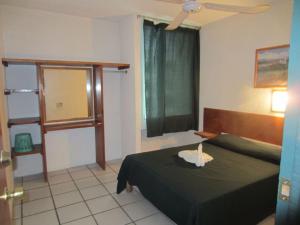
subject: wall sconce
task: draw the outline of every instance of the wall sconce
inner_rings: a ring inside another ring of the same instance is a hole
[[[272,100],[271,111],[274,112],[280,113],[284,113],[286,109],[288,101],[288,94],[286,90],[273,90],[272,93]]]

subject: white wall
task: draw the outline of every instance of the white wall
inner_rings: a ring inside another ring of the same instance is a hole
[[[120,57],[120,50],[118,32],[118,24],[116,23],[103,20],[94,20],[87,18],[54,13],[44,11],[5,6],[1,6],[2,10],[3,27],[4,31],[5,57],[30,57],[78,60],[89,60],[118,61]]]
[[[201,142],[202,139],[198,136],[194,135],[194,131],[181,132],[164,134],[163,136],[148,138],[146,132],[146,130],[142,130],[142,151],[144,152],[173,147],[178,146],[187,145],[189,144]]]
[[[57,59],[76,60],[95,60],[113,62],[120,62],[120,42],[119,23],[102,20],[94,20],[87,18],[66,15],[37,10],[32,10],[5,6],[1,6],[1,20],[3,23],[3,27],[5,51],[4,53],[6,57],[15,57]],[[67,167],[94,162],[95,145],[93,132],[93,128],[85,128],[87,129],[67,130],[55,132],[49,132],[46,137],[48,165],[49,170],[56,169],[61,169]],[[120,95],[121,78],[123,75],[116,73],[106,72],[104,76],[104,98],[105,130],[106,154],[108,160],[120,158],[122,153],[121,134]],[[31,156],[18,159],[18,165],[15,175],[18,176],[41,172],[41,166],[40,161]],[[61,154],[65,156],[64,160],[58,160]],[[13,110],[18,116],[23,114],[18,114],[18,110]],[[37,114],[34,110],[32,114]]]
[[[130,63],[131,66],[127,75],[122,77],[121,88],[121,106],[122,114],[121,118],[122,122],[122,138],[123,150],[122,155],[123,157],[129,154],[139,152],[141,151],[141,113],[141,71],[140,64],[141,66],[140,57],[140,36],[141,20],[135,15],[131,15],[120,18],[121,56],[121,61],[125,61]]]
[[[237,15],[202,27],[200,34],[200,61],[200,105],[199,128],[201,131],[203,124],[203,108],[207,107],[232,110],[266,114],[271,114],[271,89],[253,89],[255,54],[257,48],[280,45],[289,43],[291,16],[291,1],[287,0],[283,1],[279,0],[275,0],[271,10],[263,14],[253,15]],[[147,138],[145,129],[142,132],[142,150],[147,151],[186,144],[195,143],[201,141],[199,137],[194,135],[192,131],[168,134],[159,137]]]
[[[255,57],[255,50],[259,48],[287,44],[289,43],[290,36],[291,14],[291,0],[276,0],[272,6],[271,10],[263,14],[251,15],[238,15],[204,26],[201,30],[201,42],[200,47],[201,51],[200,90],[200,122],[202,122],[203,108],[208,107],[249,112],[265,114],[271,114],[271,89],[253,89]]]

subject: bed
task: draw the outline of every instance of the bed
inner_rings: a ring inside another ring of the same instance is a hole
[[[199,143],[191,145],[183,146],[150,152],[130,155],[123,161],[118,177],[117,193],[123,192],[127,184],[138,187],[143,195],[158,208],[175,222],[180,225],[253,225],[274,212],[276,204],[280,156],[280,147],[238,137],[236,133],[221,135],[203,142],[203,151],[213,156],[214,160],[202,168],[198,168],[186,162],[177,156],[178,151],[197,149]],[[224,131],[224,125],[222,129],[208,131],[213,133]],[[278,141],[271,137],[273,143]],[[208,118],[206,113],[203,118]],[[216,117],[213,122],[217,123]]]

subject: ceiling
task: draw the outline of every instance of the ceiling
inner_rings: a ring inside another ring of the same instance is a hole
[[[104,18],[110,17],[110,18],[133,14],[137,14],[161,19],[170,20],[176,16],[181,10],[181,6],[182,5],[156,1],[157,0],[0,0],[0,4],[43,10],[60,13],[93,18]],[[217,11],[202,9],[200,13],[190,15],[185,24],[201,26],[224,18],[235,14],[232,13]],[[204,0],[202,1],[226,4],[233,4],[245,6],[250,5],[254,5],[260,3],[269,3],[275,0]]]

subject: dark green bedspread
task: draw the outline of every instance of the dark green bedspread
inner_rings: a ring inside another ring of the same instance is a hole
[[[208,143],[203,143],[203,151],[214,157],[213,161],[207,164],[202,168],[198,168],[178,157],[177,153],[182,150],[193,149],[197,149],[198,144],[191,145],[161,150],[153,152],[137,154],[127,156],[123,163],[118,176],[118,183],[117,192],[119,193],[125,189],[127,180],[132,185],[137,186],[143,195],[158,208],[178,224],[183,225],[249,225],[256,224],[275,210],[278,181],[279,166],[275,164],[227,150]]]

